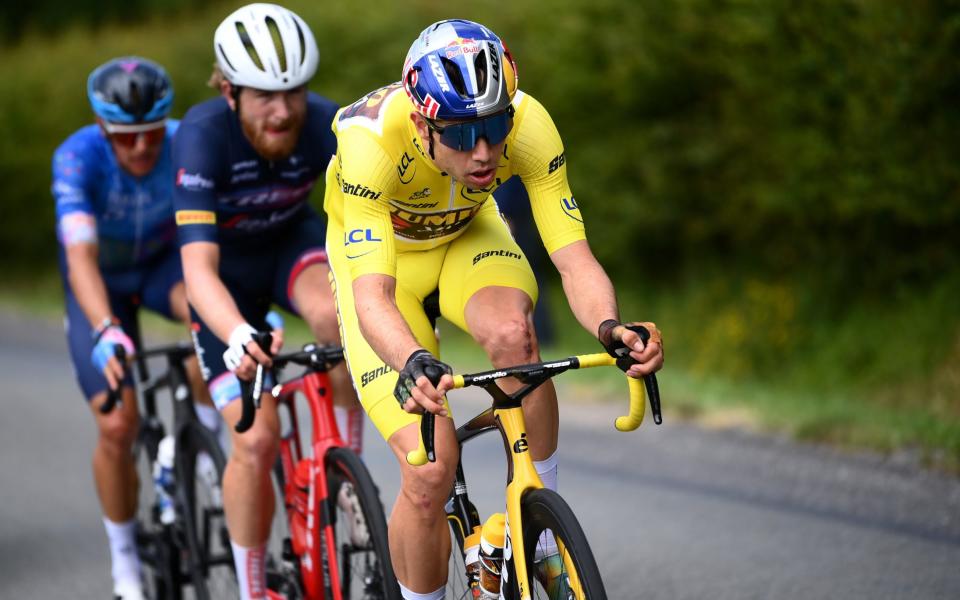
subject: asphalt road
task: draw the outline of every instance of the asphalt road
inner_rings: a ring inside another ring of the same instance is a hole
[[[632,436],[612,431],[613,407],[565,405],[562,411],[560,487],[584,526],[603,573],[609,597],[663,599],[960,598],[960,481],[869,454],[851,454],[733,430],[704,430],[688,424],[645,425]],[[94,425],[75,385],[61,332],[56,326],[0,313],[0,376],[3,414],[0,418],[0,598],[106,599],[110,593],[108,553],[90,474],[90,455],[94,440]],[[504,466],[500,441],[489,436],[467,448],[465,465],[469,482],[503,481]],[[398,486],[393,460],[373,429],[367,431],[365,458],[389,506]],[[503,504],[495,485],[485,494],[476,486],[471,489],[484,515]],[[455,413],[465,416],[471,409],[454,404]]]

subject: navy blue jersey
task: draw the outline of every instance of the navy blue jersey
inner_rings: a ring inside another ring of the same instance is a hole
[[[279,230],[313,212],[307,203],[308,196],[336,150],[336,140],[330,126],[337,107],[332,101],[309,92],[305,122],[295,149],[289,157],[278,161],[269,161],[258,154],[243,133],[237,116],[222,96],[193,106],[182,120],[173,145],[173,162],[175,174],[174,200],[179,246],[198,241],[230,243]]]
[[[58,239],[63,246],[78,243],[96,243],[99,247],[98,259],[101,267],[108,269],[135,267],[149,262],[166,251],[174,250],[173,175],[171,152],[172,139],[179,122],[168,119],[166,137],[157,163],[151,172],[143,177],[132,176],[119,166],[108,140],[97,125],[89,125],[77,131],[59,146],[53,156],[53,175],[52,192],[55,200]],[[90,216],[95,220],[95,228],[91,226]]]

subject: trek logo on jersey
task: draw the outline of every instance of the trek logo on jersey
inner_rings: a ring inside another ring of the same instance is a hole
[[[549,164],[548,173],[549,174],[553,173],[565,164],[565,152],[563,152],[557,156],[553,158]]]
[[[198,210],[178,210],[175,214],[176,223],[178,226],[189,225],[216,225],[216,215],[214,211]]]
[[[349,232],[344,234],[345,242],[344,240],[344,245],[348,245],[356,243],[367,242],[379,242],[383,239],[374,237],[374,232],[370,229],[354,229]]]
[[[378,200],[381,196],[381,192],[375,192],[366,186],[361,184],[351,184],[342,179],[341,184],[341,189],[344,194],[356,196],[372,200]]]
[[[428,57],[432,72],[438,83],[441,89],[445,93],[450,93],[450,87],[447,82],[443,67],[441,64],[439,59],[433,54],[429,54]]]
[[[497,256],[511,258],[519,260],[522,258],[520,254],[507,250],[499,249],[501,250],[484,251],[474,256],[472,263],[474,266],[480,261],[486,258]]]
[[[361,377],[361,387],[365,387],[381,376],[394,371],[389,365],[384,364],[384,365],[370,371],[363,373]]]
[[[407,184],[411,182],[416,173],[416,167],[414,164],[412,171],[410,170],[411,164],[413,166],[414,158],[410,156],[404,151],[403,155],[400,160],[400,163],[397,167],[398,176],[402,184]],[[408,177],[407,176],[408,170],[411,171]]]
[[[415,213],[391,204],[392,221],[395,234],[406,238],[418,240],[426,240],[440,238],[455,233],[468,225],[480,208],[479,204],[475,206],[436,213]]]
[[[575,220],[582,223],[582,217],[580,214],[579,207],[574,197],[562,198],[561,203],[563,211],[566,215]]]
[[[189,189],[211,189],[215,186],[212,180],[205,178],[198,173],[196,174],[192,174],[186,173],[185,167],[178,170],[176,178],[176,185]]]

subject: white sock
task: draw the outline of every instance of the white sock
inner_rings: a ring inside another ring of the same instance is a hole
[[[240,600],[263,600],[267,598],[266,591],[266,577],[265,573],[266,553],[266,544],[252,548],[241,547],[231,540],[240,594]]]
[[[411,591],[398,581],[398,582],[402,597],[406,600],[444,600],[445,596],[445,586],[433,592],[422,594]]]
[[[545,488],[555,491],[558,489],[558,461],[557,450],[551,456],[544,460],[540,461],[534,461],[535,468]]]
[[[122,523],[115,523],[104,516],[103,520],[109,543],[112,567],[111,571],[114,584],[141,585],[140,574],[140,563],[137,551],[135,535],[136,529],[136,520],[132,519]]]
[[[360,456],[362,454],[363,442],[364,410],[360,406],[349,408],[339,406],[335,406],[334,410],[338,428],[342,439],[347,446]]]
[[[558,461],[557,450],[551,456],[542,461],[534,461],[535,468],[545,488],[556,491],[558,487]],[[539,561],[544,557],[554,554],[558,551],[555,539],[552,532],[547,531],[540,535],[535,553],[535,561]]]

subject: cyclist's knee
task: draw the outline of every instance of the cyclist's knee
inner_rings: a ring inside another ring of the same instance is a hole
[[[102,444],[120,451],[126,451],[131,448],[136,438],[138,427],[138,419],[136,414],[124,410],[120,407],[115,407],[113,411],[97,419],[100,440]]]
[[[492,323],[477,335],[477,340],[487,353],[495,366],[500,366],[532,361],[537,357],[537,344],[533,329],[526,315],[518,314],[505,315]]]
[[[301,315],[310,327],[312,332],[320,343],[339,343],[339,332],[335,305],[332,296],[317,296],[304,306],[298,306]]]
[[[278,436],[270,428],[256,426],[241,434],[233,434],[232,439],[232,450],[231,459],[258,468],[271,469],[278,454],[279,446]]]
[[[432,518],[437,514],[441,513],[451,491],[456,468],[456,459],[450,460],[442,460],[438,457],[436,462],[417,467],[412,467],[405,469],[401,485],[401,493],[410,505],[424,518]]]

